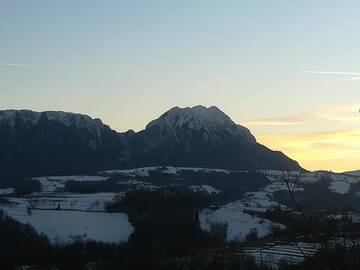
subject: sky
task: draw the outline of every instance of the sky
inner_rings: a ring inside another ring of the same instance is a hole
[[[278,0],[230,0],[224,1],[204,0],[178,1],[116,0],[40,1],[0,0],[0,109],[62,110],[82,113],[99,118],[118,131],[143,129],[148,122],[174,106],[216,105],[237,123],[248,127],[260,142],[275,150],[280,150],[300,162],[303,167],[312,170],[321,169],[339,171],[360,169],[360,36],[358,32],[360,21],[360,1]]]

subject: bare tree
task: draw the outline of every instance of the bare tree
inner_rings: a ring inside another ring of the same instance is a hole
[[[330,255],[329,250],[328,242],[319,231],[319,227],[318,229],[315,223],[314,225],[312,218],[304,210],[300,205],[297,200],[295,196],[295,191],[301,175],[292,174],[290,170],[282,172],[282,180],[285,184],[289,193],[291,199],[297,210],[301,215],[306,225],[311,233],[312,238],[316,240],[316,241],[320,246],[321,250],[324,254],[327,262],[330,268],[334,270],[341,270],[332,259]],[[298,242],[295,239],[295,244],[304,257],[305,258],[307,257],[304,251],[300,246]]]

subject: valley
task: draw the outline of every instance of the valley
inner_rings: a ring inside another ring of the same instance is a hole
[[[144,214],[158,216],[153,211],[154,207],[162,209],[158,204],[167,198],[173,198],[174,207],[183,205],[198,216],[193,220],[202,231],[220,239],[224,246],[221,252],[228,255],[251,256],[257,261],[266,262],[269,267],[276,267],[280,261],[290,263],[301,262],[305,257],[298,245],[298,241],[310,257],[320,249],[314,235],[306,234],[306,228],[300,225],[302,219],[298,209],[292,205],[287,195],[292,191],[301,203],[303,195],[310,201],[318,198],[309,198],[313,191],[324,195],[320,199],[338,197],[338,207],[334,207],[332,200],[326,209],[321,209],[316,205],[310,207],[304,204],[304,211],[326,222],[349,222],[355,227],[360,225],[360,215],[359,208],[351,204],[360,197],[360,177],[351,173],[339,174],[325,171],[309,172],[265,170],[253,171],[235,171],[220,169],[163,166],[122,170],[107,170],[91,175],[57,176],[48,176],[29,178],[15,186],[8,186],[0,189],[0,208],[10,217],[24,224],[30,224],[38,232],[47,236],[53,244],[67,244],[79,241],[98,241],[108,243],[127,243],[134,232],[141,233],[141,223],[138,219]],[[346,237],[346,230],[336,232],[328,239]],[[234,251],[234,243],[242,248]],[[122,205],[127,196],[132,199]],[[306,236],[307,241],[297,240]],[[297,229],[292,220],[299,223]],[[231,246],[224,251],[227,245]]]

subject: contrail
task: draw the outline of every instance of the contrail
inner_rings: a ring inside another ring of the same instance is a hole
[[[316,74],[320,74],[337,75],[359,75],[360,77],[360,72],[341,72],[325,71],[318,71],[302,70],[304,71],[300,71],[304,73]]]
[[[44,66],[35,64],[30,64],[18,63],[14,63],[0,62],[0,66],[12,67],[16,67],[31,68],[40,68],[49,69],[53,69],[53,67]]]

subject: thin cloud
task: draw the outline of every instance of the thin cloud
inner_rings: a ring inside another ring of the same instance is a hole
[[[360,80],[360,72],[347,72],[329,71],[322,71],[306,70],[301,71],[301,72],[309,74],[323,75],[327,75],[344,76],[351,76],[353,77],[340,79],[342,81],[355,81]]]
[[[0,66],[9,67],[13,67],[28,68],[32,68],[49,69],[54,69],[54,67],[45,66],[41,65],[33,64],[17,63],[0,62]]]
[[[359,113],[360,104],[351,104],[353,105],[337,106],[328,108],[321,110],[315,114],[316,117],[320,119],[332,121],[343,122],[354,123],[358,123],[360,122],[360,118]]]
[[[342,79],[340,80],[347,81],[351,81],[360,80],[360,77],[353,77],[351,78]]]
[[[246,126],[292,126],[305,124],[310,122],[321,121],[321,120],[341,122],[355,123],[359,123],[360,119],[359,112],[360,104],[350,104],[352,105],[347,105],[330,107],[324,108],[317,111],[310,112],[292,116],[281,116],[269,118],[253,119],[241,122]]]
[[[304,70],[300,72],[312,74],[316,74],[333,75],[359,75],[360,77],[360,72],[345,72],[329,71],[316,71],[308,70]]]
[[[356,123],[360,123],[360,117],[355,117],[339,116],[323,116],[322,118],[327,120],[341,122],[347,122]]]

